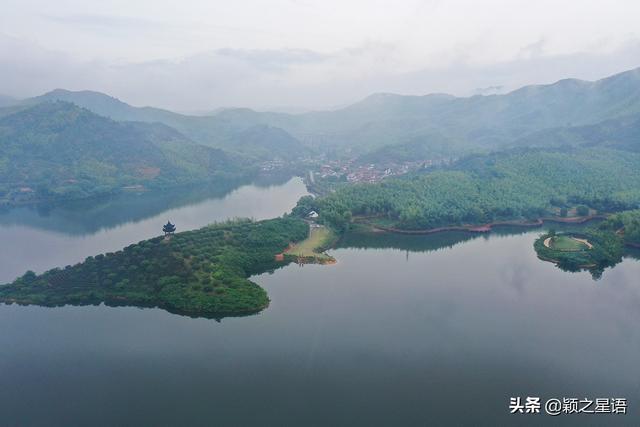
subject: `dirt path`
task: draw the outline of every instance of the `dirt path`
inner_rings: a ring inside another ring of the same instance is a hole
[[[574,237],[569,237],[573,240],[581,243],[587,246],[589,250],[593,248],[593,246],[588,240],[580,238]],[[552,249],[550,245],[553,238],[554,237],[549,237],[545,239],[543,243],[546,248]]]
[[[588,240],[575,237],[572,237],[572,239],[579,242],[584,244],[590,249],[594,248],[593,247],[593,246]]]

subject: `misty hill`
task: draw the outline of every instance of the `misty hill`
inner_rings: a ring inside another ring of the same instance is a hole
[[[347,108],[329,113],[312,113],[303,119],[308,123],[315,121],[338,136],[335,141],[373,149],[382,145],[412,143],[429,147],[433,144],[438,145],[445,139],[456,148],[496,148],[544,129],[559,127],[588,125],[640,112],[640,68],[594,82],[574,80],[563,80],[551,85],[528,86],[504,95],[478,96],[459,98],[444,95],[408,96],[381,94],[372,96]],[[319,131],[310,129],[307,125],[306,132]]]
[[[18,101],[14,98],[9,96],[3,95],[0,94],[0,108],[2,108],[10,106],[16,104]]]
[[[97,92],[73,92],[57,90],[36,99],[64,99],[116,120],[132,120],[148,122],[160,122],[173,127],[196,142],[217,147],[243,147],[238,141],[246,131],[257,126],[267,126],[283,130],[306,146],[326,149],[353,150],[357,153],[366,153],[388,145],[404,145],[401,151],[427,156],[436,156],[500,148],[546,129],[590,125],[640,112],[640,68],[593,82],[570,79],[562,80],[553,84],[527,86],[504,95],[474,96],[464,98],[441,94],[410,96],[390,94],[376,94],[343,109],[296,114],[258,112],[248,109],[228,109],[209,117],[187,116],[153,108],[137,108]]]
[[[228,139],[223,142],[222,146],[229,150],[235,151],[251,157],[265,160],[273,158],[279,158],[285,160],[294,160],[309,152],[301,143],[301,142],[280,128],[260,124],[251,127],[247,129],[236,132]]]
[[[427,159],[437,160],[438,159],[449,159],[459,154],[473,151],[466,145],[457,140],[444,136],[438,132],[434,132],[408,138],[407,142],[385,145],[367,152],[357,157],[357,163],[362,164],[376,164],[392,166],[393,164],[416,161]]]
[[[7,201],[39,200],[53,198],[78,198],[120,190],[125,187],[140,186],[151,188],[160,188],[226,177],[237,177],[242,171],[243,165],[234,157],[220,150],[195,144],[183,135],[166,125],[131,122],[117,122],[66,102],[44,102],[0,118],[0,199]]]
[[[266,158],[276,157],[293,158],[304,153],[300,143],[281,129],[276,129],[272,126],[266,127],[265,114],[246,109],[222,110],[216,117],[198,116],[190,116],[152,107],[135,107],[103,93],[91,91],[71,91],[58,89],[25,101],[28,106],[47,101],[61,101],[70,102],[105,117],[118,121],[133,121],[151,123],[162,123],[177,130],[198,143],[213,147],[222,147],[247,154],[250,148],[255,148],[256,152],[250,154],[255,157]],[[256,132],[257,128],[250,130],[256,126],[262,126],[266,133],[261,139]],[[281,147],[277,142],[284,143]]]
[[[503,148],[520,147],[607,147],[631,151],[640,151],[640,114],[630,115],[582,126],[563,126],[540,130],[506,144]],[[456,140],[445,137],[437,133],[414,138],[405,143],[386,145],[358,157],[358,162],[362,164],[374,163],[381,164],[389,164],[413,161],[417,159],[446,159],[470,151],[467,146]]]
[[[607,146],[630,151],[640,151],[640,113],[608,120],[596,124],[581,126],[552,128],[533,133],[526,137],[514,141],[513,145],[520,146]]]
[[[43,102],[56,101],[63,101],[75,104],[91,111],[99,115],[119,121],[158,122],[167,124],[165,122],[179,119],[181,115],[166,110],[150,107],[134,107],[116,98],[99,92],[91,91],[70,91],[62,89],[56,89],[43,95],[26,100],[25,103],[31,105]]]
[[[228,110],[209,119],[209,126],[214,127],[223,122],[236,129],[257,124],[266,124],[282,128],[309,146],[348,148],[360,153],[365,153],[387,145],[407,144],[427,155],[441,155],[443,150],[455,154],[468,151],[500,148],[540,130],[561,127],[584,126],[640,112],[640,68],[593,82],[570,79],[562,80],[553,84],[528,86],[503,95],[475,96],[463,98],[440,94],[409,96],[390,94],[375,94],[355,104],[335,111],[313,112],[296,115],[257,112],[249,110]]]

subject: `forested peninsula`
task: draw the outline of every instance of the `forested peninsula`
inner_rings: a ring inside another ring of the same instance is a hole
[[[82,263],[38,275],[29,271],[11,284],[0,288],[0,302],[52,306],[68,304],[98,304],[160,307],[169,311],[198,316],[218,317],[259,312],[270,303],[266,291],[247,279],[252,275],[271,270],[292,261],[307,258],[327,263],[332,259],[320,259],[313,252],[348,231],[354,222],[371,226],[406,231],[475,227],[482,232],[490,230],[487,224],[497,223],[541,225],[541,217],[576,223],[597,216],[610,218],[585,232],[588,245],[569,236],[542,247],[536,242],[538,254],[565,266],[592,269],[597,272],[620,261],[624,246],[640,246],[640,211],[632,210],[640,205],[640,153],[600,147],[591,149],[523,149],[467,157],[450,166],[386,180],[376,184],[345,184],[320,197],[303,196],[289,216],[265,221],[236,220],[195,230],[143,241],[117,252],[88,258]],[[575,248],[575,252],[552,253],[554,249]],[[311,235],[309,223],[325,224],[326,229],[314,224]],[[303,240],[304,244],[292,245]]]
[[[161,236],[130,245],[120,251],[86,258],[84,262],[61,269],[56,268],[39,275],[29,271],[9,285],[0,286],[0,302],[42,306],[93,305],[159,307],[169,311],[192,316],[217,318],[255,313],[268,306],[269,300],[266,291],[248,279],[248,277],[281,267],[292,259],[287,257],[276,262],[275,255],[284,251],[293,242],[301,241],[309,235],[309,225],[301,219],[287,216],[263,221],[237,220],[212,225],[196,230]]]
[[[353,221],[365,222],[381,228],[404,230],[427,230],[457,226],[481,226],[500,221],[514,221],[524,223],[537,223],[542,217],[569,221],[599,214],[633,209],[640,206],[640,152],[606,148],[587,149],[516,149],[484,155],[469,156],[448,167],[437,168],[372,184],[343,184],[317,198],[307,197],[301,199],[294,211],[300,213],[314,211],[319,214],[318,220],[339,230],[347,230]]]

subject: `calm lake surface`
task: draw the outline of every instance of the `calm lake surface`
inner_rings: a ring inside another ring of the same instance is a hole
[[[424,236],[348,235],[332,253],[339,263],[329,266],[293,265],[253,278],[270,293],[271,306],[256,316],[215,320],[187,318],[156,309],[93,307],[52,308],[0,306],[0,425],[214,425],[227,426],[384,425],[638,425],[640,412],[640,261],[628,258],[594,282],[588,273],[567,273],[537,259],[532,245],[541,230],[515,234],[504,231],[480,237],[461,233]],[[299,179],[271,187],[244,186],[220,198],[208,199],[103,229],[67,230],[61,224],[62,213],[34,220],[23,214],[0,220],[2,281],[9,281],[29,268],[39,271],[73,262],[156,234],[168,218],[182,230],[198,227],[216,219],[237,216],[270,217],[286,212],[306,190]],[[511,396],[570,397],[626,397],[629,401],[629,414],[578,416],[508,415],[508,401]]]
[[[281,184],[272,185],[264,184],[244,185],[237,188],[229,187],[230,184],[219,184],[212,188],[195,188],[170,191],[164,194],[133,194],[93,201],[84,201],[46,208],[23,207],[0,212],[0,242],[5,242],[0,249],[0,284],[11,281],[29,269],[39,273],[49,269],[79,262],[91,255],[118,250],[130,244],[162,234],[162,227],[168,220],[177,225],[177,232],[200,228],[213,222],[240,217],[263,219],[279,216],[293,208],[298,199],[308,194],[301,178],[293,178]]]

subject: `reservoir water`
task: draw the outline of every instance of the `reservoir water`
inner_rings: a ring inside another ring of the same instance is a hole
[[[640,261],[629,257],[595,282],[588,273],[568,273],[537,259],[532,246],[541,229],[522,233],[499,232],[481,236],[459,233],[425,236],[349,235],[331,253],[339,262],[333,266],[293,265],[253,278],[270,293],[271,306],[258,315],[216,321],[179,316],[158,309],[79,307],[55,308],[0,306],[0,425],[120,425],[319,426],[492,425],[638,425],[640,410]],[[286,212],[305,191],[300,179],[271,187],[243,186],[226,194],[130,218],[102,228],[69,219],[93,212],[86,207],[38,214],[23,208],[0,214],[2,283],[30,268],[37,271],[69,263],[154,235],[168,219],[183,230],[233,216],[270,217]],[[596,398],[621,396],[629,401],[628,415],[509,415],[509,398],[519,396]]]
[[[199,187],[188,189],[173,190],[163,194],[133,194],[97,200],[75,202],[47,208],[21,207],[0,212],[0,242],[6,242],[0,249],[0,283],[11,281],[29,269],[39,273],[48,269],[76,263],[91,255],[118,250],[130,244],[162,234],[162,227],[168,220],[177,225],[177,232],[199,228],[213,222],[240,217],[263,219],[279,216],[291,209],[302,196],[308,194],[301,178],[293,178],[283,183],[272,185],[265,183],[244,185],[234,188],[228,183],[205,188]]]

